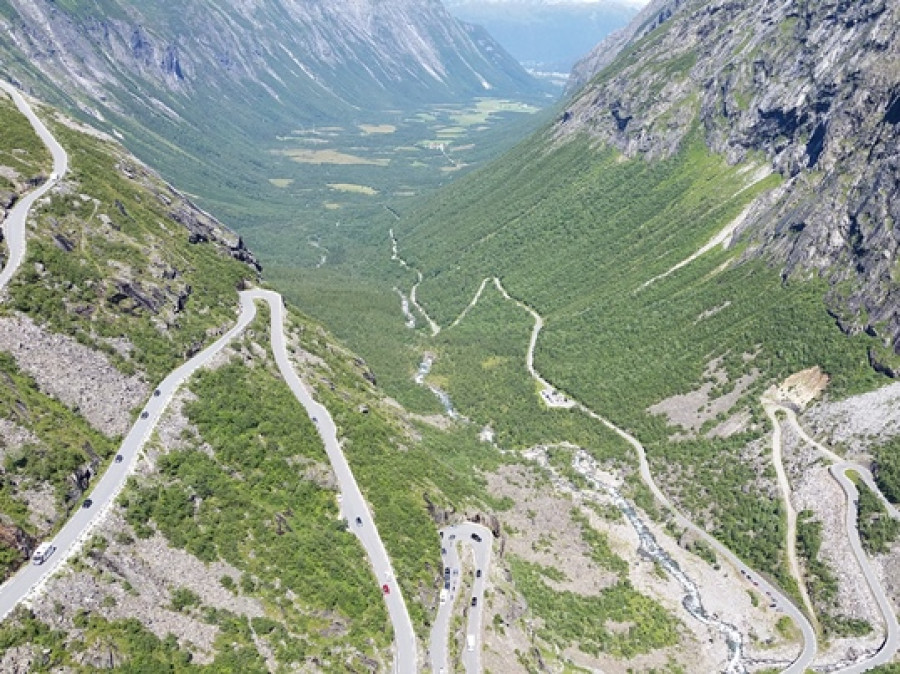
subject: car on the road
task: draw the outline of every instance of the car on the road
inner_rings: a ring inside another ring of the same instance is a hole
[[[121,454],[117,454],[114,459],[115,463],[121,463],[124,459],[123,455]]]
[[[471,600],[471,606],[475,607],[476,605],[477,607],[477,597],[475,596],[473,596]]]
[[[444,570],[444,574],[445,578],[450,576],[451,571],[450,568],[451,567],[445,567]]]
[[[316,416],[313,416],[312,419],[313,423],[318,423],[318,420]]]
[[[92,507],[93,503],[92,499],[88,498],[82,503],[82,508],[86,509]]]
[[[146,411],[143,411],[140,416],[141,419],[147,419],[149,415],[150,414]]]
[[[386,595],[390,594],[390,589],[388,584],[383,584],[382,587],[383,593]]]
[[[160,396],[161,392],[160,389],[155,389],[153,394],[155,398],[156,397]]]
[[[447,552],[446,548],[442,547],[441,550],[441,554],[446,556]]]
[[[476,578],[480,578],[482,575],[482,571],[481,569],[477,569],[476,572]]]
[[[453,540],[457,537],[456,536],[455,534],[451,534],[449,537],[449,540]]]
[[[476,533],[471,533],[471,539],[477,542],[482,542],[482,539],[480,535]]]
[[[35,550],[32,556],[32,560],[35,565],[43,564],[56,550],[56,546],[50,542],[46,542],[40,544]]]
[[[444,584],[444,589],[450,589],[450,583],[448,579]]]

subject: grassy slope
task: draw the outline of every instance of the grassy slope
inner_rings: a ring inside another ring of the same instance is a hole
[[[390,630],[378,586],[361,548],[338,515],[334,489],[320,484],[306,473],[328,473],[326,456],[311,421],[278,374],[268,347],[268,314],[264,311],[249,328],[240,350],[253,361],[249,364],[236,358],[218,370],[201,372],[187,385],[198,397],[185,411],[200,433],[192,448],[168,453],[159,461],[159,473],[152,478],[133,483],[123,498],[128,519],[140,536],[151,534],[151,522],[175,545],[206,561],[222,559],[239,569],[249,580],[241,590],[262,598],[271,608],[284,642],[278,657],[285,662],[301,662],[307,658],[358,652],[372,656],[389,644]],[[265,348],[265,358],[250,356],[257,351],[251,340]],[[213,449],[213,457],[197,449],[205,442]],[[200,497],[198,508],[191,501]]]
[[[66,178],[67,192],[55,191],[36,212],[38,227],[21,270],[10,285],[11,300],[4,310],[13,309],[24,312],[54,330],[75,335],[90,344],[96,334],[102,337],[127,336],[135,346],[132,359],[121,366],[146,371],[151,380],[161,378],[183,359],[188,350],[209,341],[208,330],[230,323],[234,319],[235,288],[242,280],[254,277],[253,271],[212,244],[189,244],[187,232],[171,219],[170,210],[158,195],[177,201],[158,179],[150,178],[116,146],[72,130],[58,123],[51,129],[69,153],[71,170]],[[119,281],[143,288],[146,295],[162,292],[161,308],[155,312],[139,305],[113,303]],[[190,293],[185,312],[172,314],[176,292],[189,287]],[[67,252],[53,240],[58,234],[76,246]],[[176,279],[163,279],[163,271],[177,270]],[[128,178],[123,167],[136,171],[137,179]],[[100,215],[109,216],[112,225],[103,225]],[[36,263],[42,263],[44,271],[37,270]],[[83,200],[80,195],[87,194],[92,200]]]
[[[43,144],[26,118],[20,114],[12,101],[5,93],[0,93],[0,125],[4,129],[0,139],[0,166],[6,166],[17,172],[21,179],[27,179],[51,170],[52,164],[49,151]],[[11,189],[10,179],[0,176],[0,190]]]
[[[746,190],[746,174],[707,152],[695,137],[676,156],[664,161],[626,160],[610,150],[592,148],[582,139],[551,148],[544,142],[527,143],[494,165],[451,186],[396,226],[405,257],[425,274],[419,297],[439,323],[446,325],[462,310],[486,275],[500,275],[510,293],[537,309],[547,320],[536,353],[536,365],[545,377],[589,406],[635,432],[647,446],[656,472],[692,476],[678,497],[691,512],[712,514],[715,532],[745,558],[781,578],[781,516],[777,505],[755,489],[740,490],[754,479],[753,471],[741,462],[742,448],[754,435],[673,444],[663,421],[644,412],[654,402],[698,386],[709,360],[719,355],[732,378],[754,366],[764,373],[742,402],[752,408],[764,384],[800,369],[819,364],[832,376],[834,394],[867,388],[880,380],[867,369],[866,337],[847,338],[835,327],[821,300],[825,289],[817,280],[782,282],[777,268],[762,261],[741,261],[742,246],[711,252],[671,276],[642,289],[643,283],[683,260],[739,214],[752,197],[778,182],[772,177]],[[478,381],[456,351],[475,346],[469,358],[476,361],[500,330],[522,355],[527,341],[526,326],[512,329],[522,321],[473,311],[464,332],[445,331],[438,340],[451,355],[447,365],[436,367],[448,389],[470,389],[456,393],[463,413],[476,412],[478,422],[491,416],[477,398],[489,389],[494,413],[504,408],[510,429],[533,426],[533,413],[521,407],[524,383],[496,385],[491,375]],[[513,443],[520,446],[539,439],[535,433],[517,436]],[[701,318],[703,312],[722,307],[715,315]],[[749,365],[741,356],[757,353]]]

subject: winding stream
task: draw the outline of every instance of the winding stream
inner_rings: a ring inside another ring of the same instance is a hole
[[[461,415],[456,411],[448,394],[439,388],[433,385],[425,383],[425,378],[429,373],[434,361],[433,357],[429,354],[425,354],[416,374],[414,380],[416,384],[426,386],[440,401],[447,415],[453,419],[462,419]]]
[[[580,475],[586,479],[593,489],[604,492],[610,497],[614,505],[621,511],[637,534],[639,539],[639,553],[658,564],[678,582],[684,592],[682,604],[687,612],[701,623],[712,626],[721,633],[725,641],[729,655],[728,664],[724,670],[724,674],[747,674],[748,671],[743,662],[743,636],[737,627],[709,613],[703,605],[698,587],[673,558],[661,547],[645,522],[641,518],[633,504],[626,500],[616,488],[604,482],[598,477],[599,469],[595,461],[583,450],[578,449],[573,459],[572,466]],[[542,448],[525,453],[527,457],[535,460],[544,468],[550,471],[558,480],[563,481],[550,466],[545,450]],[[567,491],[577,491],[571,484],[564,484]],[[589,497],[595,497],[592,493],[582,494]]]

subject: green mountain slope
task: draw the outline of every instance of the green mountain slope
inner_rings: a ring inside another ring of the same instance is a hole
[[[723,69],[715,54],[741,37],[739,31],[707,33],[702,47],[683,36],[698,33],[697,17],[711,21],[712,3],[695,2],[627,49],[576,98],[554,125],[483,171],[460,180],[393,225],[404,260],[423,275],[416,296],[444,332],[419,348],[436,351],[435,381],[481,423],[489,423],[506,443],[524,448],[543,440],[548,428],[565,438],[551,421],[539,432],[531,415],[502,401],[523,395],[511,382],[497,385],[489,373],[464,365],[501,356],[487,336],[498,334],[497,321],[472,310],[458,327],[450,327],[487,277],[499,276],[510,295],[536,310],[546,321],[535,352],[535,369],[556,388],[635,433],[650,452],[650,463],[677,502],[743,557],[791,587],[783,562],[783,528],[771,473],[758,474],[758,442],[768,429],[757,400],[766,388],[794,372],[818,366],[830,376],[830,396],[842,396],[889,381],[870,365],[892,338],[878,327],[864,334],[851,315],[860,302],[882,317],[890,310],[865,292],[872,283],[896,285],[864,261],[871,242],[852,250],[803,249],[804,242],[834,226],[834,218],[817,222],[818,233],[791,239],[786,224],[810,214],[816,200],[849,210],[866,198],[871,212],[894,208],[884,201],[892,191],[864,194],[869,175],[891,174],[892,123],[884,107],[874,106],[867,121],[853,128],[860,137],[875,138],[877,151],[840,165],[828,152],[838,152],[829,132],[824,153],[799,160],[813,141],[797,129],[773,146],[774,129],[740,127],[740,120],[718,118],[701,86],[708,71]],[[698,404],[695,424],[669,422],[654,406],[705,386],[706,403]],[[774,44],[756,38],[726,66],[742,74],[745,55],[765,53],[774,67],[797,47],[799,31]],[[774,110],[797,84],[785,77],[780,86],[753,92]],[[854,55],[873,82],[882,70],[880,46]],[[858,33],[879,34],[890,15],[860,7],[868,22]],[[755,6],[730,7],[731,26],[753,26]],[[850,112],[837,104],[820,119],[848,129]],[[832,20],[823,12],[810,12],[808,34],[816,33]],[[829,189],[842,179],[854,185],[844,200]],[[874,85],[881,105],[890,107],[889,85]],[[826,79],[844,82],[840,64]],[[876,297],[891,297],[895,291],[882,286]],[[867,231],[883,232],[875,219]],[[704,246],[718,235],[722,245]],[[738,85],[728,96],[741,97]]]

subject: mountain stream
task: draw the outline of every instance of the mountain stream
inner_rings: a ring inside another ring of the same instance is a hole
[[[710,625],[723,635],[728,651],[728,661],[723,674],[748,674],[743,661],[743,636],[735,626],[708,612],[703,605],[697,586],[674,559],[661,547],[647,525],[641,518],[633,504],[626,500],[616,488],[599,479],[599,468],[594,460],[583,450],[578,449],[571,464],[575,470],[587,480],[593,490],[605,492],[626,518],[639,537],[639,553],[659,565],[678,582],[684,593],[682,604],[689,614],[703,624]],[[539,447],[524,453],[525,457],[535,461],[554,476],[555,485],[563,491],[575,492],[576,488],[558,475],[549,462],[545,448]],[[581,493],[591,499],[596,497],[592,491]]]

